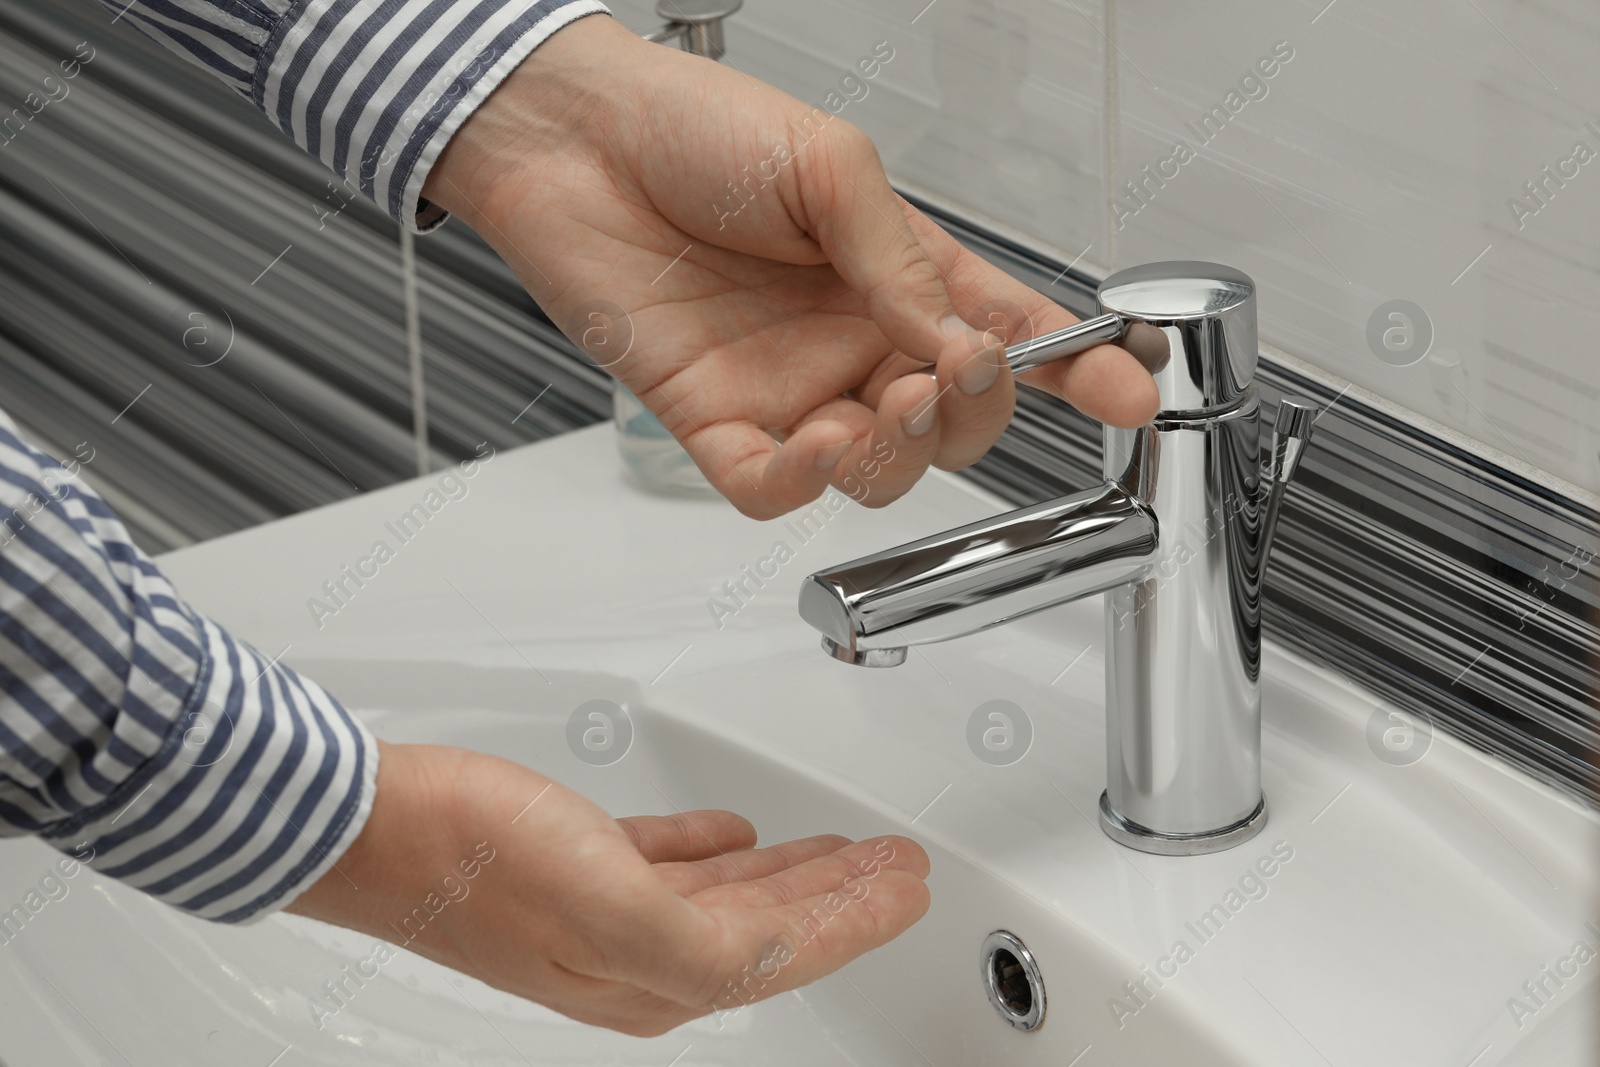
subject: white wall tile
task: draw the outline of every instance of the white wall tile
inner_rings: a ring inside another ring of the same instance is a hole
[[[1221,260],[1249,271],[1262,287],[1262,338],[1588,490],[1600,489],[1600,367],[1584,343],[1600,324],[1600,155],[1518,228],[1506,200],[1581,140],[1600,154],[1600,74],[1591,58],[1600,42],[1600,12],[1578,0],[1553,0],[1541,6],[1486,0],[1389,5],[1370,0],[1340,0],[1312,23],[1322,4],[1175,5],[1166,0],[1116,0],[1120,135],[1114,177],[1120,181],[1170,154],[1176,136],[1199,148],[1196,159],[1163,187],[1153,189],[1117,232],[1117,265],[1183,256]],[[1367,321],[1378,306],[1398,297],[1423,307],[1436,333],[1430,358],[1407,368],[1387,365],[1367,345]],[[1183,125],[1222,100],[1252,62],[1286,40],[1296,55],[1204,147]]]
[[[1600,492],[1600,364],[1590,340],[1600,335],[1600,63],[1600,9],[1590,0],[1333,0],[1184,3],[1162,0],[750,0],[729,27],[730,62],[814,104],[880,39],[892,43],[896,58],[844,116],[873,135],[893,173],[1088,261],[1119,266],[1166,258],[1210,258],[1248,270],[1261,286],[1263,339],[1562,478]],[[1423,307],[1435,332],[1429,357],[1404,368],[1381,361],[1367,344],[1367,322],[1377,307],[1398,298]],[[1525,219],[1515,219],[1506,202],[1582,142],[1598,154]],[[1254,96],[1211,137],[1190,130],[1231,92],[1280,41],[1294,52],[1271,77],[1245,86]],[[1195,159],[1118,210],[1116,182],[1137,179],[1171,155],[1179,137],[1196,150]],[[617,0],[617,14],[637,30],[654,26],[653,0]]]
[[[1101,6],[1097,0],[934,0],[812,0],[749,0],[727,28],[730,63],[819,106],[830,89],[877,41],[889,41],[896,53],[862,101],[841,114],[873,136],[892,174],[1075,253],[1104,239],[1105,72]],[[655,25],[652,0],[626,0],[612,6],[636,30]]]

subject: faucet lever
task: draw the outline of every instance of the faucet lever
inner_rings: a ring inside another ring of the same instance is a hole
[[[1263,511],[1263,524],[1259,552],[1264,567],[1271,549],[1284,496],[1297,470],[1319,413],[1317,405],[1311,401],[1301,397],[1286,397],[1279,403],[1275,419],[1271,451],[1264,457],[1262,479],[1267,495]]]
[[[1007,346],[1007,360],[1014,374],[1019,374],[1058,360],[1081,353],[1102,344],[1115,343],[1121,345],[1154,375],[1166,368],[1170,354],[1170,339],[1159,329],[1116,312],[1108,312],[1066,328]]]
[[[1113,312],[1088,319],[1071,326],[1022,342],[1007,346],[1007,360],[1013,373],[1021,373],[1060,359],[1086,351],[1099,345],[1119,341],[1127,330],[1127,320]]]

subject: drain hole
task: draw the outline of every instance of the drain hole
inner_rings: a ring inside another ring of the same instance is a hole
[[[996,930],[985,939],[981,952],[982,974],[987,995],[993,1007],[1008,1024],[1020,1030],[1030,1031],[1042,1025],[1045,1010],[1045,992],[1041,974],[1033,956],[1020,940],[1008,931]]]
[[[991,958],[991,970],[997,998],[1002,1009],[1016,1016],[1026,1016],[1031,1013],[1033,1005],[1033,995],[1021,962],[1007,949],[998,949]]]

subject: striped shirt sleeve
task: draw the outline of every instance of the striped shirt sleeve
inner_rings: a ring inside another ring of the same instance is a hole
[[[108,8],[184,58],[203,65],[261,110],[280,130],[411,229],[419,233],[443,223],[446,213],[420,196],[423,184],[445,145],[468,116],[533,49],[572,20],[608,10],[595,0],[101,0]]]
[[[368,731],[320,687],[260,653],[188,607],[80,473],[94,452],[86,443],[63,465],[22,441],[9,417],[0,412],[0,836],[38,835],[75,859],[203,919],[241,923],[282,907],[331,868],[363,828],[375,791],[377,748]]]

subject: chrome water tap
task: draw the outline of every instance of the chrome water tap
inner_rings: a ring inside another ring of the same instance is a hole
[[[1249,276],[1224,265],[1170,261],[1131,268],[1108,277],[1098,290],[1103,315],[1008,349],[1008,360],[1017,372],[1108,342],[1119,342],[1147,366],[1160,389],[1160,410],[1151,423],[1137,429],[1104,428],[1104,483],[1085,492],[1013,511],[812,574],[800,589],[799,614],[821,633],[824,651],[849,664],[887,667],[904,662],[908,646],[959,638],[1083,596],[1105,594],[1107,784],[1099,805],[1102,830],[1120,844],[1156,854],[1187,855],[1225,850],[1256,835],[1268,819],[1260,782],[1261,587],[1282,498],[1310,435],[1316,409],[1306,401],[1288,398],[1279,405],[1271,451],[1259,453],[1260,406],[1253,384],[1258,355],[1255,288]]]

